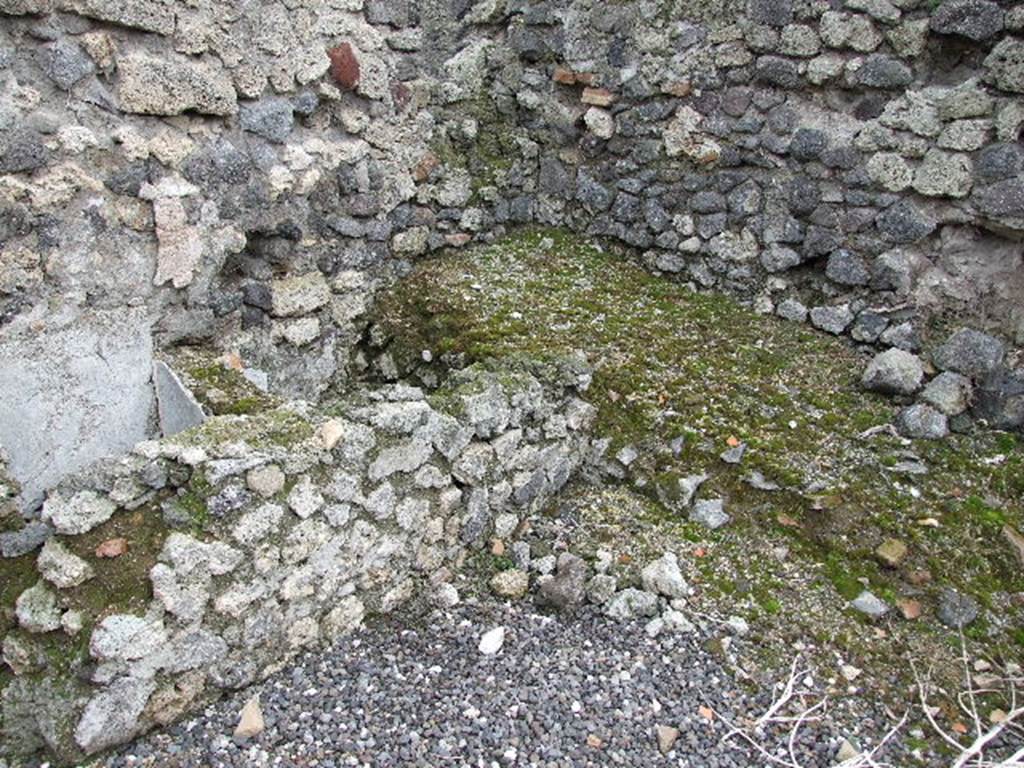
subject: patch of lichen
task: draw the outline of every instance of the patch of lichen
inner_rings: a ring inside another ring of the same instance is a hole
[[[999,529],[1005,522],[1020,529],[1024,516],[1024,450],[1009,434],[954,435],[946,441],[908,443],[884,433],[861,437],[868,428],[892,421],[892,402],[862,391],[858,381],[866,359],[841,340],[773,317],[761,316],[724,295],[696,292],[645,271],[625,252],[596,246],[557,230],[527,230],[494,245],[463,253],[450,252],[421,262],[410,276],[380,297],[375,318],[392,340],[388,351],[412,370],[430,349],[436,362],[487,363],[516,356],[548,360],[582,349],[595,369],[588,397],[598,410],[596,434],[611,439],[610,456],[627,444],[645,449],[630,469],[631,480],[654,501],[674,477],[702,471],[712,475],[702,493],[721,496],[734,522],[715,538],[770,535],[781,540],[836,593],[840,604],[866,585],[890,600],[911,590],[906,579],[911,570],[930,569],[933,578],[924,595],[950,584],[983,600],[1024,590],[1024,574]],[[882,568],[873,550],[890,536],[904,540],[910,553],[898,569]],[[671,518],[647,522],[681,541],[705,534]],[[718,455],[738,440],[749,448],[739,467],[724,463]],[[773,494],[754,490],[745,480],[754,469],[783,489]],[[915,457],[929,468],[926,475],[906,474],[905,463]],[[1008,632],[991,628],[993,648],[1013,639]],[[774,608],[776,598],[767,590],[761,602]],[[682,436],[675,453],[666,446]]]

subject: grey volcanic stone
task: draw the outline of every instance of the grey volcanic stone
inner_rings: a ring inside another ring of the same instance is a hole
[[[862,384],[866,389],[891,394],[909,395],[920,389],[924,376],[923,364],[916,355],[894,348],[880,353],[870,362],[862,377]]]
[[[763,267],[769,272],[780,272],[795,267],[802,263],[803,257],[794,250],[777,244],[773,244],[760,253],[760,261]]]
[[[755,79],[759,82],[784,88],[798,88],[802,81],[797,64],[789,59],[776,56],[762,56],[757,59],[755,66]]]
[[[50,46],[47,52],[46,70],[50,78],[63,90],[69,90],[83,78],[94,70],[94,65],[91,59],[75,43],[65,40],[61,40]]]
[[[645,590],[671,598],[677,598],[686,597],[688,590],[688,586],[681,572],[676,555],[671,552],[665,552],[663,556],[647,565],[641,572],[641,578]]]
[[[865,310],[859,314],[850,330],[851,337],[858,341],[874,344],[889,325],[889,319],[883,315],[869,310]]]
[[[1016,229],[1024,229],[1024,179],[1019,176],[1004,180],[975,190],[972,199],[981,213],[998,220]]]
[[[43,581],[39,581],[33,586],[27,589],[17,598],[15,606],[15,614],[19,625],[27,631],[33,633],[44,633],[53,631],[61,627],[61,613],[56,596]]]
[[[94,572],[91,566],[85,561],[71,552],[63,544],[51,537],[44,545],[37,559],[37,566],[44,579],[60,589],[67,589],[80,585],[94,576]]]
[[[1012,370],[998,369],[983,380],[975,391],[975,403],[972,413],[977,417],[985,419],[990,426],[1000,429],[1024,430],[1024,370]]]
[[[881,89],[896,89],[903,88],[913,82],[913,74],[910,68],[900,60],[893,57],[881,54],[871,54],[857,71],[856,80],[860,85]]]
[[[854,609],[872,618],[879,618],[884,615],[889,611],[889,606],[883,601],[869,591],[864,590],[857,598],[853,600],[851,604]]]
[[[571,553],[564,552],[559,556],[557,571],[554,576],[542,584],[539,590],[539,596],[541,601],[560,610],[565,610],[580,605],[585,598],[588,575],[588,569],[585,562]]]
[[[811,308],[810,315],[812,324],[819,329],[835,335],[842,334],[853,321],[854,316],[848,304],[843,304],[836,306],[822,306]]]
[[[776,314],[784,319],[796,322],[805,322],[808,316],[808,311],[805,305],[795,299],[787,298],[778,304],[776,308]]]
[[[89,701],[75,730],[75,741],[88,755],[127,740],[135,734],[138,728],[138,720],[156,687],[156,681],[131,677],[121,677]]]
[[[795,133],[790,143],[789,150],[791,156],[800,161],[808,161],[817,159],[828,146],[828,136],[824,131],[807,128],[800,128]]]
[[[604,611],[609,617],[620,620],[629,620],[644,616],[652,616],[657,613],[658,605],[658,600],[657,596],[649,592],[632,588],[627,588],[620,591],[609,601],[605,605]]]
[[[1004,12],[997,4],[988,0],[945,0],[932,14],[929,21],[929,26],[932,31],[942,34],[959,35],[975,41],[982,41],[990,38],[1002,31],[1004,24]]]
[[[23,128],[16,128],[0,132],[0,174],[30,172],[45,165],[49,157],[49,153],[37,132]]]
[[[38,548],[53,534],[53,529],[41,521],[30,521],[20,530],[7,532],[0,534],[0,556],[7,558],[19,557]]]
[[[611,206],[614,196],[612,192],[587,173],[581,171],[577,176],[576,199],[581,202],[588,211],[595,213],[607,210]]]
[[[983,148],[975,155],[974,172],[976,179],[986,182],[991,182],[1012,179],[1024,174],[1024,147],[1014,143],[997,143]]]
[[[936,366],[942,370],[953,371],[978,380],[997,369],[1004,359],[1005,351],[1002,342],[988,335],[972,329],[964,328],[951,335],[946,342],[934,351],[933,360]]]
[[[239,123],[243,129],[273,142],[280,143],[284,142],[293,129],[294,124],[293,105],[291,101],[282,97],[274,97],[261,100],[253,104],[242,105],[239,116]]]
[[[794,16],[792,0],[747,0],[747,16],[749,20],[757,24],[775,27],[783,27],[791,23]]]
[[[947,416],[928,405],[918,403],[901,410],[896,419],[896,426],[899,432],[905,436],[914,439],[940,439],[946,437],[949,433]]]
[[[701,524],[708,528],[713,530],[723,526],[729,522],[730,517],[724,510],[724,504],[722,499],[706,499],[695,502],[689,516],[690,520]]]
[[[826,268],[826,276],[833,281],[842,285],[858,286],[867,284],[871,276],[866,264],[860,256],[845,249],[835,251],[829,256]]]
[[[937,614],[940,621],[949,628],[960,629],[972,623],[979,615],[979,607],[976,601],[969,596],[947,587],[943,589],[939,599],[938,610]]]
[[[955,416],[965,411],[970,406],[973,389],[970,380],[966,377],[957,373],[946,371],[941,373],[929,382],[920,395],[922,400],[948,416]]]
[[[116,506],[110,499],[91,490],[83,490],[70,497],[59,494],[50,495],[43,504],[42,519],[52,525],[58,533],[77,535],[85,533],[108,520],[116,510]]]
[[[911,243],[921,239],[932,233],[935,228],[935,223],[920,212],[914,204],[905,200],[900,200],[881,213],[876,220],[876,225],[882,234],[887,237],[890,241],[898,243]]]

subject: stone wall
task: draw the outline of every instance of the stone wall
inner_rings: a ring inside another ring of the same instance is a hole
[[[1024,220],[1024,110],[1020,104],[1024,83],[1024,8],[980,0],[951,0],[936,6],[911,0],[833,3],[755,0],[709,24],[663,3],[600,4],[581,1],[535,3],[508,19],[508,46],[490,89],[513,104],[521,137],[530,143],[506,174],[495,216],[500,223],[540,221],[617,239],[643,250],[651,268],[693,283],[745,294],[764,311],[809,321],[829,333],[848,333],[858,341],[917,349],[934,315],[957,314],[1020,343],[1024,333],[1021,305]]]
[[[175,437],[140,443],[132,453],[67,479],[46,496],[41,521],[0,535],[3,562],[2,651],[7,669],[0,678],[0,757],[15,759],[44,748],[64,764],[117,744],[198,707],[220,690],[246,686],[279,668],[299,651],[325,643],[361,624],[364,615],[386,613],[420,593],[443,602],[459,600],[451,578],[468,554],[497,530],[507,536],[563,486],[586,455],[593,409],[576,395],[590,381],[586,370],[571,362],[545,384],[527,370],[465,370],[426,399],[421,389],[398,385],[358,392],[322,411],[290,405],[248,416],[219,416]],[[5,481],[0,487],[5,504],[14,487]]]
[[[787,0],[694,4],[652,0],[610,5],[581,0],[467,3],[342,0],[291,7],[269,0],[241,9],[222,3],[3,0],[0,57],[0,433],[30,511],[59,477],[159,432],[149,380],[154,351],[199,343],[237,354],[270,391],[313,401],[345,386],[360,369],[352,357],[373,293],[430,250],[494,237],[510,226],[543,222],[617,239],[641,250],[650,267],[670,277],[741,294],[762,309],[867,343],[918,349],[952,315],[1020,344],[1024,173],[1020,7],[980,0],[823,3]],[[25,358],[50,362],[22,371]]]

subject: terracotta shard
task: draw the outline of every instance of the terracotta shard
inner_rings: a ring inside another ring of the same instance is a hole
[[[345,42],[327,51],[331,63],[330,68],[331,75],[340,86],[347,90],[354,90],[360,81],[360,66],[354,47],[349,43]]]

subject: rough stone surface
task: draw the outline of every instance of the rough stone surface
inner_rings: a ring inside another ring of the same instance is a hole
[[[962,374],[971,378],[981,378],[995,370],[1003,362],[1005,351],[1002,342],[988,335],[968,328],[956,332],[934,351],[933,358],[935,365],[940,369]]]
[[[896,420],[896,426],[900,433],[908,437],[918,439],[940,439],[949,435],[948,422],[946,415],[928,405],[919,403],[900,410]]]
[[[118,98],[120,106],[126,112],[150,115],[176,115],[188,111],[220,116],[234,114],[237,109],[235,90],[226,72],[219,70],[212,65],[151,57],[143,54],[134,54],[123,58],[118,63]]]
[[[862,377],[862,385],[867,389],[891,394],[910,395],[919,390],[924,378],[924,369],[921,361],[917,356],[899,349],[893,348],[880,353],[872,359]]]
[[[69,497],[59,494],[49,496],[43,506],[42,519],[53,527],[59,534],[82,534],[109,520],[116,510],[116,506],[110,499],[92,490],[83,490]]]

